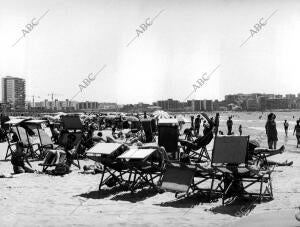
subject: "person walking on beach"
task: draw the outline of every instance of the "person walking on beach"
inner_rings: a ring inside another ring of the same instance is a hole
[[[233,125],[232,116],[230,116],[227,121],[227,127],[228,131],[227,135],[232,135],[232,127]]]
[[[219,113],[216,113],[214,124],[215,124],[215,135],[216,137],[218,133],[219,123]]]
[[[274,113],[270,113],[268,116],[268,119],[265,126],[266,132],[268,143],[269,149],[276,149],[276,145],[278,140],[277,134],[278,135],[276,127],[276,123],[275,121],[276,115]]]
[[[201,122],[200,115],[197,115],[196,119],[195,120],[195,135],[199,136],[197,135],[199,135],[200,127]]]
[[[239,125],[239,133],[241,137],[242,134],[242,125]]]
[[[284,122],[284,125],[285,135],[288,136],[288,129],[289,125],[286,119]]]
[[[293,133],[293,136],[296,132],[297,146],[298,149],[298,145],[300,144],[300,123],[299,125],[300,121],[300,120],[297,120]]]

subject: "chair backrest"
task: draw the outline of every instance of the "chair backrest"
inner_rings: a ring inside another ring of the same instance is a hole
[[[62,124],[64,129],[69,130],[82,130],[83,126],[82,122],[81,121],[79,116],[74,116],[76,115],[72,116],[67,115],[65,116],[61,116]]]
[[[178,124],[173,123],[171,122],[170,124],[164,123],[160,123],[159,121],[158,128],[158,145],[164,147],[167,153],[170,153],[175,154],[178,150],[178,143],[179,137]]]
[[[63,147],[67,145],[68,137],[69,134],[72,134],[76,136],[76,138],[72,145],[73,146],[75,146],[79,144],[82,138],[82,134],[80,133],[75,133],[71,132],[73,133],[63,133],[61,136],[60,140],[59,145],[63,146]]]
[[[11,128],[14,133],[18,136],[20,142],[22,142],[24,144],[28,144],[30,143],[28,139],[26,130],[22,127],[13,127]]]
[[[41,138],[41,144],[44,145],[49,145],[53,144],[53,141],[52,141],[50,136],[43,130],[39,130],[40,140]]]
[[[219,136],[215,137],[214,145],[212,153],[212,164],[246,164],[247,162],[248,145],[249,141],[249,136]]]

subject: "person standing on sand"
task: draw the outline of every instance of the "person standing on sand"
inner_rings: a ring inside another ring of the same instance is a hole
[[[239,133],[241,137],[242,134],[242,125],[239,125]]]
[[[296,131],[297,146],[298,149],[298,145],[300,144],[300,123],[299,125],[300,121],[300,120],[297,120],[293,133],[293,135],[294,135]]]
[[[195,129],[194,128],[194,117],[195,116],[191,115],[191,128]]]
[[[233,125],[232,116],[230,116],[227,121],[227,127],[228,131],[227,135],[232,135],[232,127]]]
[[[284,125],[285,135],[288,136],[288,129],[289,125],[286,119],[284,122]]]
[[[216,113],[214,124],[215,124],[215,135],[216,137],[218,133],[219,123],[219,113]]]
[[[199,136],[197,135],[199,135],[200,127],[201,122],[200,115],[197,115],[196,119],[195,120],[195,135]]]
[[[276,115],[274,113],[270,113],[268,116],[268,119],[265,126],[269,149],[276,149],[276,145],[278,140],[277,134],[278,135],[276,127],[276,123],[275,121]]]

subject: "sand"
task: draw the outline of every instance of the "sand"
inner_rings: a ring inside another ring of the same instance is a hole
[[[0,226],[239,226],[239,222],[250,223],[247,219],[255,216],[264,217],[264,213],[269,212],[289,213],[289,215],[282,215],[282,219],[294,219],[284,223],[292,223],[292,226],[300,226],[300,222],[296,221],[293,215],[296,206],[300,206],[300,148],[296,149],[294,137],[290,136],[288,140],[280,139],[279,144],[286,144],[286,152],[277,156],[276,160],[283,161],[287,159],[295,161],[292,167],[277,167],[272,175],[274,200],[261,203],[237,200],[233,204],[222,206],[221,199],[210,203],[198,196],[176,200],[173,193],[167,192],[160,194],[147,189],[138,191],[134,194],[114,189],[106,190],[99,194],[98,187],[101,174],[93,175],[81,174],[77,167],[72,167],[73,172],[62,177],[42,174],[24,174],[16,175],[12,178],[0,178]],[[0,161],[0,172],[7,174],[12,173],[12,167],[9,161]],[[0,159],[4,159],[7,143],[0,143]],[[80,160],[81,166],[94,163],[89,160]],[[41,170],[37,162],[32,162],[34,168]],[[272,218],[266,218],[264,226],[269,226],[268,220],[272,222]]]

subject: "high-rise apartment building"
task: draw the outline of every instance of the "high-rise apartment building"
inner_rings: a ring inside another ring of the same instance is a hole
[[[25,79],[20,78],[16,77],[7,76],[2,78],[2,102],[5,103],[9,103],[13,109],[17,110],[21,110],[25,109]]]

